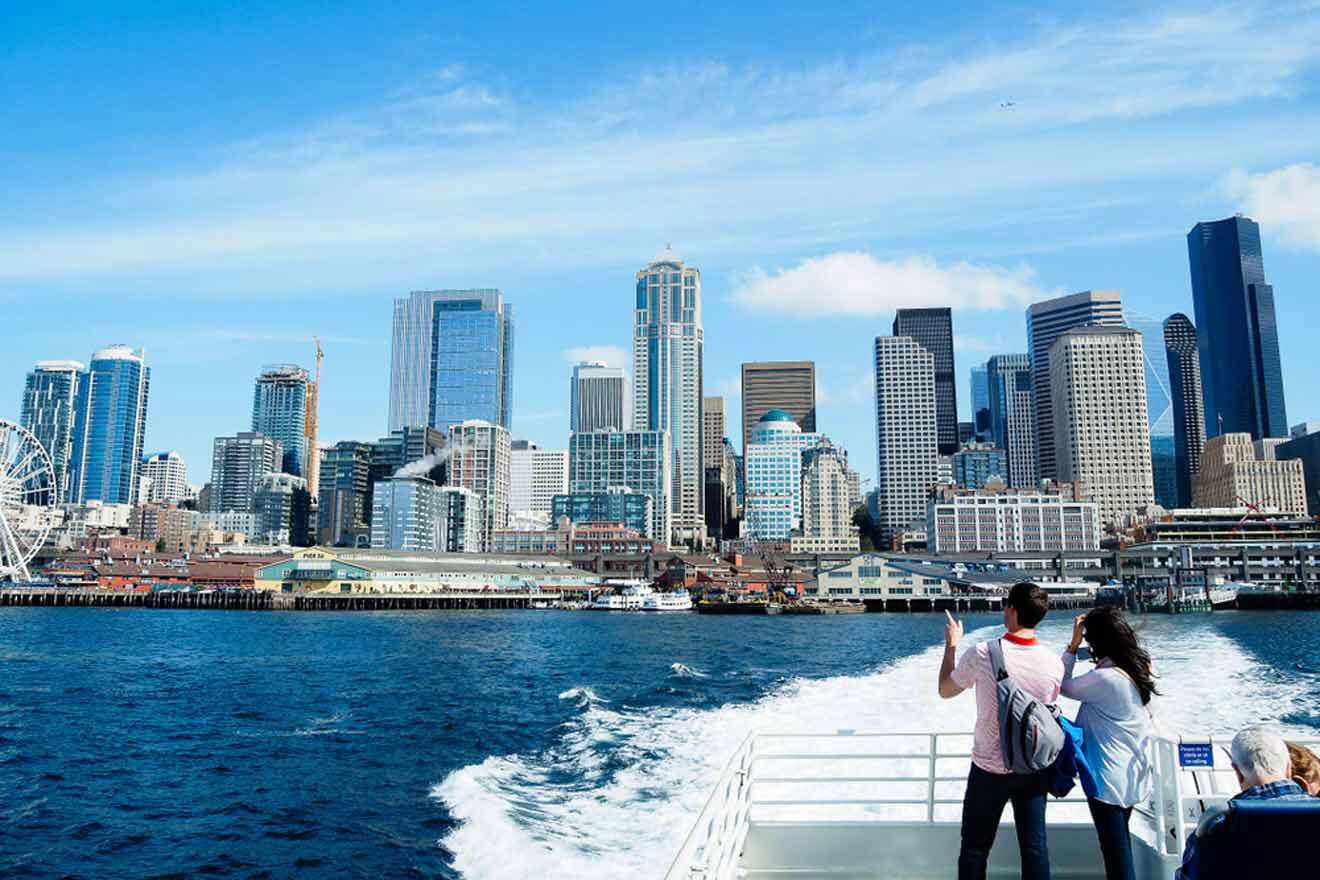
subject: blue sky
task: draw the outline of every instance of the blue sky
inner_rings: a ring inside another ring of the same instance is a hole
[[[668,243],[704,273],[707,394],[725,393],[736,420],[738,364],[747,359],[817,360],[820,428],[846,446],[864,474],[874,470],[871,338],[888,331],[895,306],[954,305],[961,406],[967,416],[967,368],[993,353],[1024,350],[1024,306],[1035,298],[1090,288],[1120,288],[1129,311],[1158,316],[1191,308],[1184,236],[1193,223],[1242,211],[1262,222],[1267,273],[1276,290],[1290,422],[1320,417],[1308,338],[1320,315],[1314,288],[1320,264],[1320,55],[1320,4],[1313,2],[1093,6],[983,5],[970,13],[955,4],[656,4],[640,11],[618,4],[303,4],[215,3],[162,13],[152,4],[8,4],[0,14],[0,202],[1,416],[17,418],[24,374],[37,359],[79,357],[113,341],[145,347],[154,373],[146,447],[182,451],[194,483],[207,478],[212,437],[248,428],[252,379],[265,362],[310,362],[313,333],[326,344],[321,439],[372,439],[385,431],[391,300],[412,289],[498,285],[519,310],[513,432],[552,447],[566,443],[569,362],[584,351],[627,356],[633,274]]]

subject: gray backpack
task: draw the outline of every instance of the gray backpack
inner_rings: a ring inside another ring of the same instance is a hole
[[[997,639],[988,643],[989,654],[996,686],[1001,745],[1005,767],[1009,772],[1025,774],[1045,770],[1054,764],[1064,746],[1065,734],[1058,721],[1059,710],[1054,706],[1038,700],[1019,687],[1006,671],[1001,641]]]

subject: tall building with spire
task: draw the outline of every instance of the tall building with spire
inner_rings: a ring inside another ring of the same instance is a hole
[[[703,345],[701,280],[698,268],[686,265],[669,246],[658,258],[636,274],[632,388],[633,428],[637,431],[666,431],[670,437],[672,461],[671,475],[672,483],[671,501],[673,537],[677,542],[701,542],[705,539],[703,444]]]
[[[1289,436],[1275,312],[1273,287],[1265,281],[1259,225],[1249,218],[1237,216],[1218,221],[1197,223],[1187,236],[1203,393],[1207,436],[1239,432],[1249,433],[1254,440]]]
[[[94,352],[86,375],[79,388],[68,498],[73,504],[96,500],[106,504],[131,504],[137,501],[147,413],[150,371],[145,362],[144,352],[125,345],[112,345]]]
[[[498,289],[416,291],[394,303],[389,419],[389,430],[426,425],[444,432],[452,425],[475,419],[510,428],[511,420],[514,324],[514,310]]]

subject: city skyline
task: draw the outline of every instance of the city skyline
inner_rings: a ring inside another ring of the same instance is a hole
[[[291,21],[226,19],[229,47],[183,40],[156,41],[132,15],[76,52],[54,34],[83,31],[47,10],[11,30],[13,75],[0,81],[25,142],[0,176],[11,209],[0,233],[0,297],[34,327],[11,342],[0,411],[17,419],[22,378],[37,360],[78,357],[115,340],[145,349],[154,371],[145,450],[179,449],[201,483],[211,438],[245,428],[251,377],[267,362],[313,363],[312,334],[321,336],[327,352],[320,433],[324,443],[376,438],[386,423],[390,316],[386,303],[416,289],[499,286],[519,308],[512,434],[553,448],[565,442],[567,370],[589,349],[609,359],[629,346],[630,275],[667,240],[704,272],[705,395],[722,395],[737,414],[738,364],[750,360],[809,359],[818,363],[818,422],[874,477],[867,350],[899,307],[952,306],[960,396],[972,362],[1021,349],[1021,312],[1029,301],[1083,288],[1119,288],[1130,307],[1152,315],[1193,314],[1184,236],[1194,223],[1245,212],[1261,223],[1293,421],[1320,413],[1320,391],[1297,379],[1307,368],[1305,330],[1320,308],[1305,295],[1320,244],[1314,212],[1320,127],[1309,112],[1317,83],[1312,46],[1320,16],[1304,7],[1280,16],[1277,5],[1243,3],[1211,20],[1178,7],[1068,13],[1068,21],[979,9],[936,24],[854,10],[791,10],[759,15],[745,44],[718,39],[721,11],[635,13],[680,48],[604,46],[591,72],[545,54],[537,63],[496,51],[514,33],[547,27],[537,16],[471,15],[467,38],[438,37],[421,23],[436,20],[405,3],[352,30],[358,45],[326,34],[345,61],[338,74],[321,70],[322,52],[303,54]],[[632,109],[662,95],[677,107],[674,125],[653,144],[636,142]],[[76,77],[95,69],[108,95],[55,93],[43,72],[52,62]],[[287,57],[303,79],[296,93],[275,88],[259,73]],[[1224,88],[1207,90],[1199,69],[1207,50],[1225,65]],[[635,211],[659,174],[668,189],[661,211]],[[903,129],[906,141],[874,150],[876,126]],[[143,83],[171,83],[165,119],[144,112],[163,103]],[[757,46],[784,34],[810,34],[771,56]],[[215,22],[180,14],[179,33],[206,34]],[[1116,58],[1145,57],[1156,69],[1126,74]],[[131,44],[131,70],[105,61]],[[566,141],[561,123],[566,111],[581,123]],[[217,90],[213,73],[224,67],[236,78]],[[724,152],[707,150],[713,132],[726,136]],[[234,50],[254,61],[232,72]]]

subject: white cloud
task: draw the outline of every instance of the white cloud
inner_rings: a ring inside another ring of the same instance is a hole
[[[1021,27],[988,48],[973,36],[939,45],[900,45],[887,54],[847,56],[806,70],[790,63],[650,65],[569,100],[535,103],[506,82],[478,82],[463,65],[447,65],[382,99],[379,106],[231,145],[217,164],[168,167],[141,179],[58,181],[42,188],[61,212],[40,203],[9,205],[0,223],[0,279],[181,275],[225,291],[236,281],[316,288],[390,278],[427,277],[461,264],[475,274],[508,267],[511,252],[526,269],[629,263],[669,238],[702,244],[703,253],[750,264],[766,253],[817,253],[892,234],[922,238],[977,222],[1031,229],[1014,240],[992,239],[1009,250],[1041,234],[1035,215],[1060,202],[1085,210],[1123,185],[1149,195],[1149,180],[1211,178],[1235,164],[1265,167],[1320,148],[1320,118],[1306,102],[1291,100],[1317,64],[1320,10],[1248,1],[1197,15],[1158,13]],[[1013,270],[999,277],[965,274],[985,294],[1012,298]],[[1051,240],[1093,231],[1104,223],[1093,212],[1063,228],[1049,227]],[[654,128],[653,107],[665,106],[668,124]]]
[[[563,357],[566,362],[575,365],[582,362],[593,361],[601,361],[612,367],[628,368],[631,357],[629,352],[619,346],[607,345],[590,345],[571,347],[563,351]]]
[[[747,309],[813,316],[844,315],[881,315],[903,307],[948,306],[958,310],[995,310],[1020,307],[1049,293],[1034,284],[1035,271],[1024,265],[1012,269],[961,262],[941,265],[932,257],[918,256],[883,261],[863,252],[840,252],[804,260],[793,268],[775,270],[771,275],[758,268],[747,273],[734,293],[734,299]]]
[[[972,354],[993,354],[1010,352],[1021,346],[1021,342],[1015,343],[1010,343],[1002,336],[985,337],[954,332],[954,350]]]
[[[821,369],[817,389],[817,405],[844,406],[853,406],[870,403],[874,404],[875,376],[873,370],[852,370],[847,377],[840,381],[833,381],[834,370]]]
[[[1229,197],[1238,202],[1243,212],[1260,223],[1268,234],[1296,247],[1320,251],[1320,166],[1309,163],[1298,163],[1267,172],[1253,174],[1238,170],[1231,172],[1224,181],[1224,188]]]

